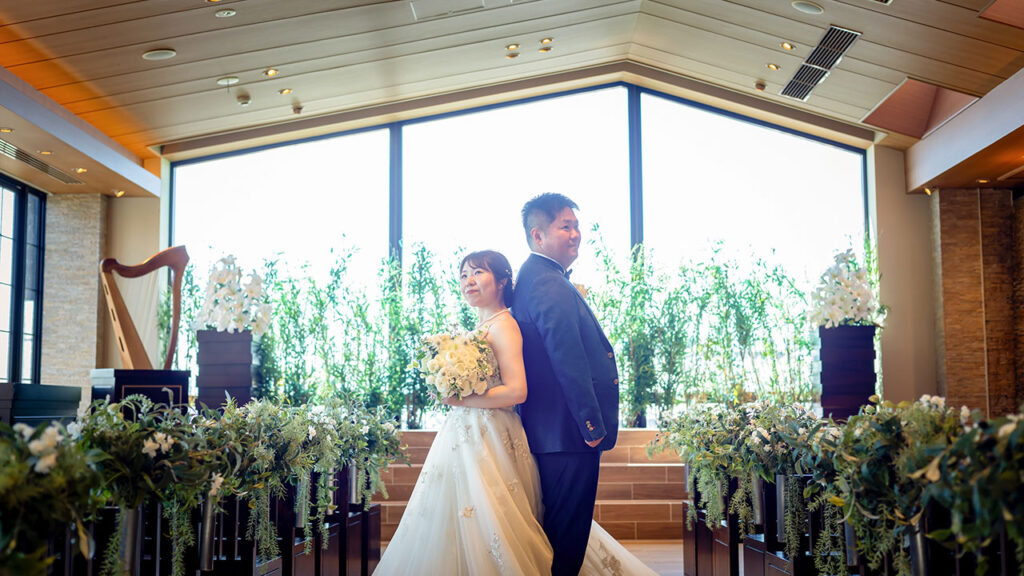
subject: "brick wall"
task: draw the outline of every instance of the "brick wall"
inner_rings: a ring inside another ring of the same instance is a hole
[[[1015,356],[1016,360],[1015,372],[1016,388],[1015,392],[1017,406],[1024,402],[1024,193],[1020,193],[1013,203],[1013,241],[1014,263],[1013,297],[1014,307]]]
[[[646,446],[654,437],[656,430],[621,430],[615,448],[605,453],[602,459],[594,518],[615,538],[625,540],[670,539],[677,540],[682,537],[682,511],[681,502],[685,496],[683,466],[675,453],[661,453],[651,460],[646,456]],[[373,499],[382,503],[382,539],[388,541],[396,530],[436,432],[432,431],[406,431],[402,436],[411,465],[391,465],[384,476],[389,496],[385,501],[379,494]]]
[[[83,195],[52,195],[47,198],[46,221],[41,378],[43,384],[89,386],[89,371],[97,366],[97,356],[105,318],[100,314],[102,299],[98,268],[103,251],[104,225],[106,219],[107,199],[97,194]]]
[[[965,405],[987,411],[990,415],[1001,415],[1016,409],[1016,383],[1013,286],[1014,282],[1014,218],[1010,190],[941,190],[934,202],[933,219],[937,306],[939,390],[953,406]]]

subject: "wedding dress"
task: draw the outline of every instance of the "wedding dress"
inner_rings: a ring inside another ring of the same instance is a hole
[[[437,434],[423,466],[399,526],[375,571],[375,576],[444,575],[486,576],[491,575],[516,575],[533,576],[550,574],[552,550],[540,524],[543,517],[539,476],[519,416],[512,408],[492,409],[452,407]],[[594,521],[581,576],[655,575]],[[488,387],[500,384],[500,377],[494,376]]]

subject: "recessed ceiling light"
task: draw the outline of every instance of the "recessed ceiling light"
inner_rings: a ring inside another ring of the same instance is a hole
[[[41,155],[48,156],[53,154],[54,153],[50,150],[38,150],[37,152]]]
[[[763,80],[760,80],[756,81],[754,86],[757,91],[762,92],[766,89],[766,84]]]
[[[288,88],[284,88],[279,90],[279,94],[284,95],[286,95],[292,93],[292,89]]]
[[[117,189],[119,190],[113,190],[115,197],[119,198],[123,197],[126,193],[126,191],[122,189]]]
[[[796,0],[792,2],[793,8],[803,13],[814,15],[822,14],[824,12],[824,8],[818,4],[815,3],[808,0]]]
[[[988,179],[978,179],[975,181],[979,184],[985,184],[990,182],[990,180]]]
[[[13,133],[15,129],[8,127],[0,127],[0,133]]]
[[[279,72],[279,70],[274,68],[269,68],[265,70],[264,70],[263,74],[268,77],[272,77],[277,75]]]
[[[519,56],[519,52],[511,51],[506,54],[506,58],[511,59],[515,58]]]
[[[537,50],[541,53],[547,53],[551,51],[553,47],[549,46],[543,46]]]
[[[216,81],[218,85],[225,86],[230,86],[238,83],[240,79],[236,76],[228,76],[220,78]]]
[[[774,63],[769,63],[766,65],[770,70],[774,71],[778,71],[782,68],[778,65]]]
[[[781,43],[781,47],[786,50],[792,50],[796,47],[793,44],[787,41],[785,41]]]
[[[542,39],[540,41],[541,44],[550,44],[553,40],[554,39],[550,37],[547,37]]]
[[[87,172],[87,169],[85,168],[80,168],[82,167],[74,169],[76,170],[74,171],[79,174],[83,174]]]
[[[222,0],[205,0],[206,3],[218,3]]]
[[[520,44],[516,43],[512,43],[507,45],[506,44],[506,49],[510,51],[513,51],[518,50]]]
[[[232,9],[222,9],[215,12],[215,17],[220,18],[228,18],[236,15],[237,14],[236,10]]]
[[[153,61],[166,60],[175,57],[177,53],[175,50],[167,48],[161,48],[147,51],[142,56],[143,59]]]

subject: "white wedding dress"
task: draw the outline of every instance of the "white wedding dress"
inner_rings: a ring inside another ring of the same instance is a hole
[[[444,575],[484,576],[489,575],[516,575],[533,576],[550,574],[552,550],[539,522],[543,518],[539,476],[518,414],[512,408],[492,409],[453,407],[436,435],[398,528],[375,571],[375,576]],[[656,575],[595,522],[591,529],[586,557],[581,576]],[[496,376],[491,386],[499,384]]]

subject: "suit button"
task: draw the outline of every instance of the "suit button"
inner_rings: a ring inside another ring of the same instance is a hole
[[[607,355],[609,359],[613,358],[614,356],[615,355],[611,352],[610,351]]]
[[[619,380],[617,377],[615,380],[614,378],[613,384],[617,385],[619,384]]]

